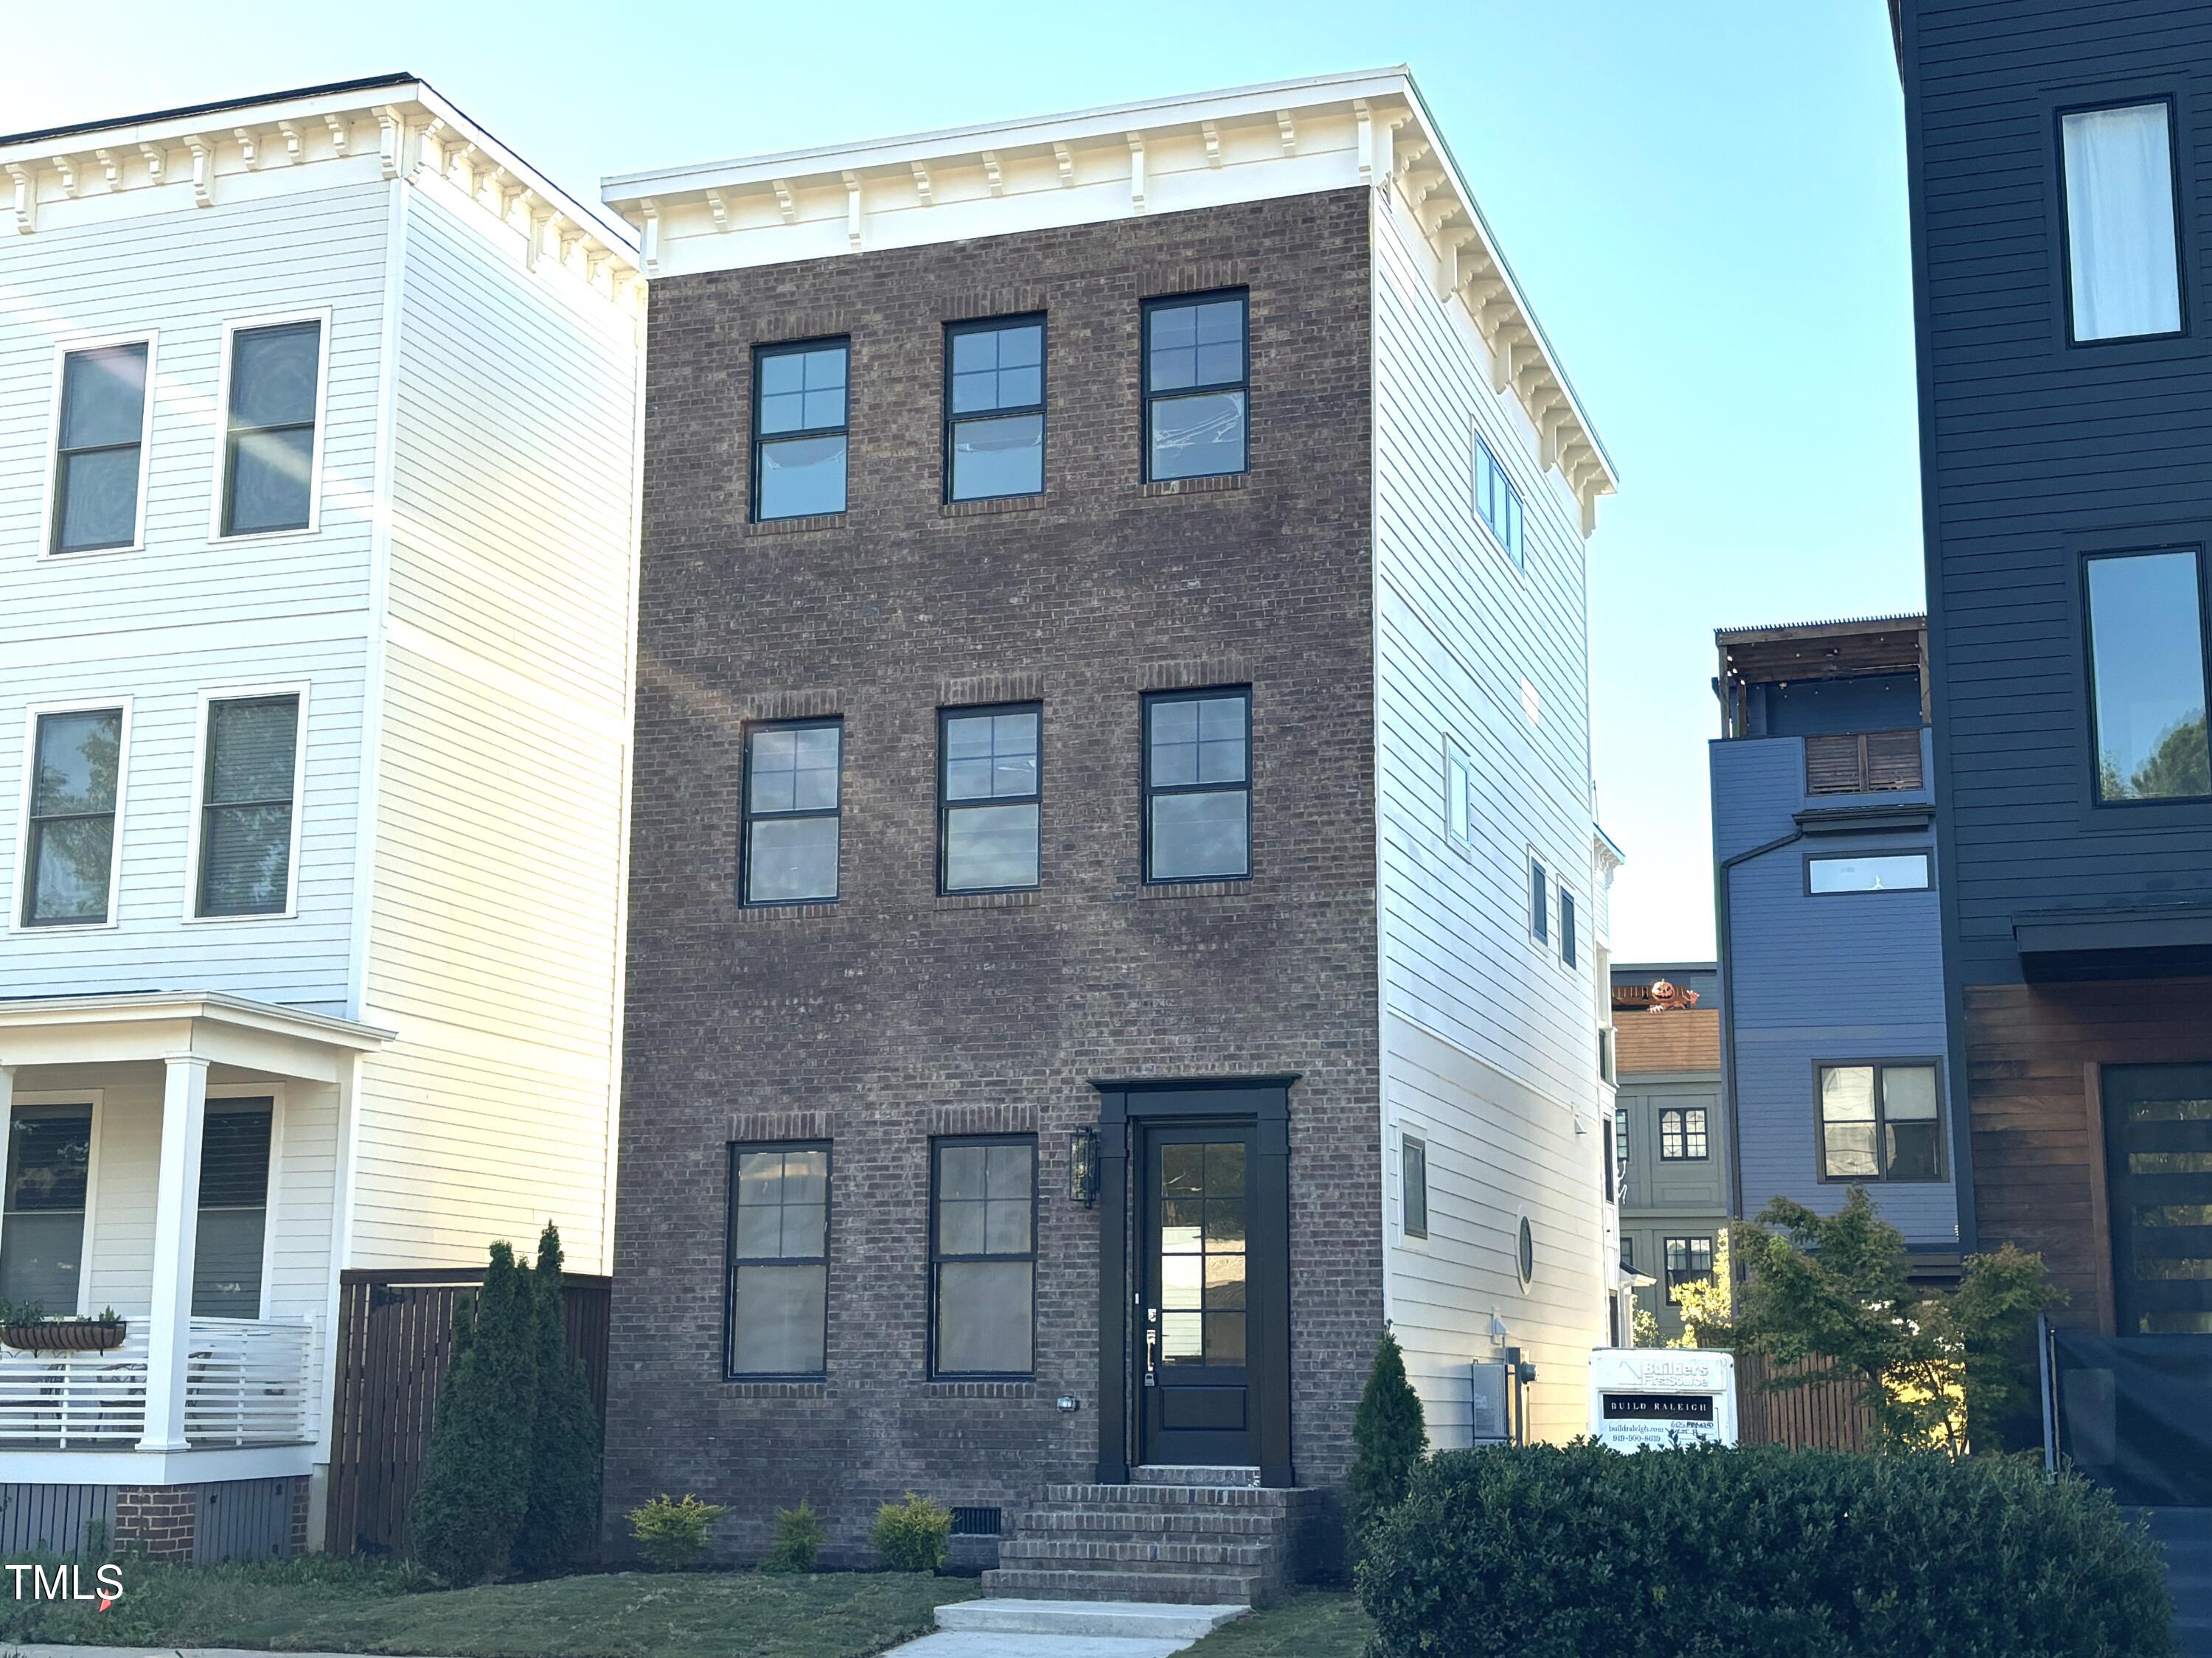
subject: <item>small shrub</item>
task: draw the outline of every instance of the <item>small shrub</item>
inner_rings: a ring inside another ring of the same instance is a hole
[[[1355,1459],[1348,1477],[1346,1496],[1346,1539],[1353,1560],[1359,1558],[1364,1536],[1382,1512],[1402,1500],[1427,1448],[1423,1406],[1407,1379],[1401,1348],[1386,1326],[1355,1416],[1353,1429]]]
[[[1376,1522],[1357,1580],[1376,1626],[1377,1658],[1447,1653],[1612,1654],[1622,1658],[1752,1653],[1827,1658],[2168,1658],[2172,1649],[2162,1566],[2146,1531],[2124,1521],[2110,1495],[2073,1476],[2051,1480],[2034,1461],[1694,1446],[1625,1455],[1585,1442],[1444,1453],[1417,1470],[1406,1501]]]
[[[907,1572],[933,1572],[942,1569],[949,1557],[949,1538],[952,1520],[949,1508],[909,1491],[903,1503],[881,1504],[872,1532],[872,1543],[888,1570]]]
[[[827,1533],[808,1502],[802,1500],[794,1509],[776,1510],[775,1543],[758,1567],[761,1571],[771,1573],[803,1573],[811,1571]]]
[[[628,1512],[632,1534],[649,1564],[662,1570],[682,1570],[696,1564],[707,1552],[710,1528],[729,1511],[726,1505],[706,1503],[690,1495],[674,1501],[664,1494]]]

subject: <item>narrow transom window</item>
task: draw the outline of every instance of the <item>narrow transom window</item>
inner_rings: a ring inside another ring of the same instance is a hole
[[[833,901],[837,897],[841,830],[842,721],[834,719],[756,726],[747,730],[742,860],[743,902],[750,906]]]
[[[250,1319],[260,1317],[274,1102],[267,1099],[209,1101],[206,1106],[201,1163],[191,1309],[193,1316]]]
[[[143,342],[70,353],[64,359],[51,544],[52,552],[65,553],[131,546],[139,537],[139,507],[147,410],[148,343]]]
[[[949,1139],[935,1141],[932,1241],[934,1306],[933,1373],[941,1376],[1027,1376],[1033,1369],[1036,1169],[1036,1141],[1025,1136],[985,1139]]]
[[[222,524],[224,536],[239,536],[304,529],[313,521],[322,324],[311,320],[236,331],[232,337]]]
[[[1662,1242],[1667,1291],[1669,1301],[1677,1299],[1676,1291],[1686,1283],[1710,1281],[1713,1269],[1713,1241],[1711,1236],[1666,1236]]]
[[[28,1303],[56,1314],[73,1314],[78,1309],[84,1250],[93,1110],[89,1105],[15,1106],[10,1119],[3,1210],[0,1208],[0,1297],[20,1306]]]
[[[1525,568],[1522,533],[1522,506],[1518,491],[1485,439],[1477,433],[1473,438],[1474,511],[1517,568]]]
[[[1529,924],[1532,935],[1539,943],[1548,941],[1550,924],[1550,886],[1546,869],[1540,862],[1532,859],[1529,868]]]
[[[940,834],[942,890],[950,893],[1004,891],[1035,888],[1040,878],[1041,707],[1029,704],[999,708],[941,711]]]
[[[1145,701],[1146,748],[1143,771],[1146,879],[1154,882],[1242,878],[1250,874],[1250,691],[1238,690],[1151,695]]]
[[[761,521],[843,513],[847,503],[849,340],[832,340],[756,349],[753,465],[754,518]]]
[[[1605,1200],[1609,1204],[1616,1202],[1618,1171],[1614,1151],[1614,1118],[1607,1117],[1604,1120],[1600,1148],[1602,1166],[1601,1181]]]
[[[1919,1063],[1822,1066],[1818,1073],[1823,1178],[1848,1181],[1932,1181],[1942,1178],[1939,1096],[1936,1066]]]
[[[2183,327],[2171,112],[2164,100],[2118,107],[2068,112],[2061,118],[2071,337],[2078,343],[2178,333]]]
[[[947,327],[946,460],[946,499],[954,501],[1036,494],[1044,489],[1044,325],[1042,319],[951,325]]]
[[[2208,746],[2206,660],[2199,554],[2195,549],[2094,556],[2086,562],[2097,800],[2106,804],[2204,797],[2212,793],[2212,746]]]
[[[1928,853],[1914,853],[1851,856],[1817,856],[1808,860],[1808,888],[1813,895],[1925,890],[1929,886],[1929,865]]]
[[[1407,1137],[1401,1142],[1402,1230],[1408,1236],[1425,1238],[1429,1235],[1425,1144],[1420,1139]]]
[[[27,926],[104,924],[111,915],[123,732],[123,710],[113,708],[41,714],[37,720],[25,851],[26,874],[22,922]]]
[[[1241,292],[1149,302],[1144,308],[1144,410],[1146,478],[1158,481],[1240,473],[1248,470],[1249,362],[1247,295]]]
[[[300,701],[296,695],[214,701],[209,706],[196,914],[204,917],[282,914],[289,905]]]
[[[826,1369],[826,1309],[830,1148],[819,1144],[766,1146],[732,1145],[727,1289],[727,1372],[733,1376],[819,1376]]]
[[[1577,963],[1577,930],[1576,899],[1572,892],[1562,884],[1559,890],[1559,952],[1562,963],[1571,969]]]
[[[1474,806],[1474,776],[1471,759],[1455,742],[1446,742],[1444,780],[1444,820],[1448,838],[1465,848],[1473,847],[1476,819]]]
[[[1708,1112],[1705,1108],[1663,1108],[1659,1114],[1662,1161],[1704,1161],[1709,1157]]]

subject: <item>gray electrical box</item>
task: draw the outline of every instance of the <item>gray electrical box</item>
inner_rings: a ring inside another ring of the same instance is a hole
[[[1503,1362],[1474,1362],[1469,1365],[1472,1399],[1471,1439],[1474,1445],[1507,1443],[1510,1436],[1508,1409],[1509,1366]]]

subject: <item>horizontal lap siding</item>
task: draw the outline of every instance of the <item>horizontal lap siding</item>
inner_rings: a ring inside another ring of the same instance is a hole
[[[633,459],[637,337],[634,322],[552,269],[527,270],[520,236],[490,230],[433,179],[409,197],[404,300],[397,343],[392,543],[368,995],[373,1016],[402,1033],[364,1076],[355,1175],[354,1266],[415,1266],[477,1262],[490,1237],[531,1244],[548,1218],[559,1223],[570,1265],[589,1271],[604,1264],[614,1065],[631,631]]]
[[[1598,908],[1589,847],[1585,544],[1554,474],[1538,471],[1534,439],[1516,402],[1490,391],[1481,349],[1459,307],[1437,302],[1417,234],[1388,206],[1378,209],[1376,270],[1377,702],[1383,965],[1388,1307],[1437,1444],[1465,1443],[1470,1412],[1467,1360],[1488,1354],[1493,1311],[1540,1365],[1530,1425],[1547,1437],[1582,1432],[1588,1415],[1582,1380],[1589,1348],[1605,1340],[1593,970]],[[1473,513],[1472,434],[1478,424],[1523,498],[1526,572],[1516,571]],[[1530,848],[1576,896],[1578,967],[1559,961],[1555,906],[1551,944],[1529,938]],[[1471,855],[1445,836],[1443,818],[1446,737],[1469,754],[1478,791]],[[1402,1238],[1399,1160],[1402,1133],[1427,1139],[1430,1227],[1425,1246]],[[1524,1291],[1516,1266],[1517,1227],[1526,1213],[1535,1239],[1536,1278]],[[1522,680],[1535,687],[1541,716],[1533,726],[1523,707]]]

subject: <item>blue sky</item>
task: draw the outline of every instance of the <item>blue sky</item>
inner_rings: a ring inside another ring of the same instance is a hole
[[[389,6],[181,16],[173,4],[111,0],[91,12],[30,7],[11,22],[3,129],[13,131],[389,70],[417,72],[552,177],[585,196],[601,173],[1399,62],[1410,64],[1625,477],[1595,542],[1595,764],[1606,824],[1631,857],[1614,890],[1616,958],[1678,959],[1711,952],[1705,744],[1714,730],[1712,628],[1918,608],[1922,601],[1911,324],[1900,100],[1881,1],[1449,0],[1376,9],[1298,3],[1206,8],[1135,0],[1106,9],[659,3]]]

